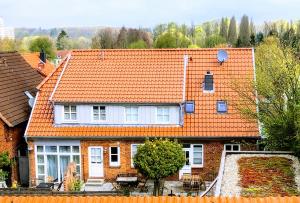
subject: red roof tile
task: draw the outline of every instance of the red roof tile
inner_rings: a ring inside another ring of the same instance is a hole
[[[43,76],[48,76],[55,68],[53,64],[52,64],[47,60],[45,64],[44,62],[44,67],[42,68],[39,67],[39,63],[41,63],[41,61],[39,57],[39,53],[37,52],[33,52],[35,53],[22,53],[23,58],[35,69],[39,71]]]

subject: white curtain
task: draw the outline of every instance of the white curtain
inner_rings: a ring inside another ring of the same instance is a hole
[[[61,178],[62,180],[67,169],[68,165],[70,162],[70,156],[66,155],[61,155],[60,158],[60,172]]]
[[[49,176],[53,177],[53,181],[54,180],[58,178],[58,168],[57,155],[47,155],[47,166],[48,176]]]

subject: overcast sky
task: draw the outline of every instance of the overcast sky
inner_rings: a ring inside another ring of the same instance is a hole
[[[109,26],[118,27],[124,25],[128,27],[152,27],[157,24],[173,21],[179,23],[185,23],[189,24],[193,21],[195,24],[210,20],[217,19],[223,16],[230,16],[234,15],[239,19],[243,14],[247,14],[251,18],[257,23],[261,23],[265,21],[282,19],[293,20],[300,19],[300,0],[0,0],[0,15],[4,20],[6,26],[21,27],[40,27],[44,28],[59,27],[82,26]]]

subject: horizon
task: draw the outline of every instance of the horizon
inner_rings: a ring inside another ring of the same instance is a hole
[[[17,28],[42,28],[40,29],[83,27],[108,27],[119,28],[123,26],[135,28],[152,28],[158,24],[173,22],[180,24],[185,24],[189,25],[193,23],[196,25],[204,22],[221,19],[223,17],[230,17],[235,16],[238,22],[244,13],[257,25],[272,21],[284,20],[289,21],[295,21],[299,20],[300,0],[267,0],[263,2],[255,0],[250,3],[245,1],[229,0],[221,6],[215,6],[219,1],[190,0],[184,1],[176,0],[174,1],[168,0],[161,2],[158,0],[149,1],[145,0],[130,0],[125,3],[120,0],[113,0],[109,2],[92,0],[87,3],[80,0],[72,1],[68,0],[63,2],[56,0],[49,2],[34,0],[21,1],[17,0],[6,1],[0,0],[0,15],[4,20],[5,26]],[[18,12],[26,7],[27,12]],[[285,9],[290,11],[284,14]],[[47,8],[46,11],[40,8]],[[69,6],[68,12],[65,11]],[[272,10],[268,10],[271,6]]]

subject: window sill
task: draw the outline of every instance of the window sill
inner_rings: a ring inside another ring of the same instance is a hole
[[[110,165],[109,168],[121,168],[121,166],[119,165]]]
[[[203,168],[203,165],[191,165],[191,168]]]

